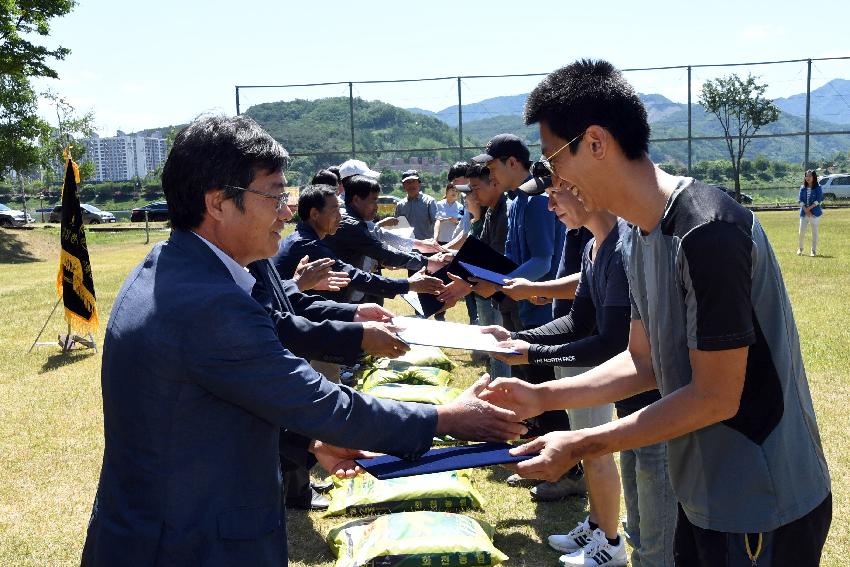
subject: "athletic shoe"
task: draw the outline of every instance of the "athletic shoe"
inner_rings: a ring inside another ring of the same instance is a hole
[[[546,502],[560,500],[572,495],[585,495],[587,492],[586,484],[583,476],[576,479],[566,475],[556,482],[544,482],[530,489],[530,492],[533,500]]]
[[[548,545],[554,549],[563,553],[569,554],[584,548],[590,542],[593,531],[590,527],[589,522],[589,516],[582,522],[577,524],[577,526],[567,534],[556,534],[548,537]]]
[[[628,561],[623,537],[619,537],[618,544],[614,545],[609,543],[603,531],[597,528],[592,534],[590,542],[583,548],[572,553],[561,556],[558,563],[565,567],[625,567]]]
[[[798,249],[797,251],[797,255],[800,256],[801,256],[803,252],[802,253],[802,249]]]
[[[815,257],[817,255],[815,250],[812,250],[811,253],[811,257]]]

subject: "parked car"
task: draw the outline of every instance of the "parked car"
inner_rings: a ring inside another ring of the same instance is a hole
[[[749,205],[753,203],[753,199],[751,195],[742,192],[740,195],[740,203]],[[731,198],[735,199],[735,190],[727,188],[723,186],[716,186],[720,189],[727,193]]]
[[[81,204],[82,218],[84,224],[89,224],[112,223],[117,222],[115,217],[111,212],[103,211],[92,205],[86,204]],[[62,205],[55,206],[50,214],[49,222],[53,223],[57,223],[61,222]]]
[[[830,174],[819,178],[818,181],[823,191],[824,199],[850,198],[850,174],[844,173],[840,174]]]
[[[166,201],[159,201],[140,207],[132,209],[130,218],[131,222],[145,222],[145,212],[147,211],[149,221],[153,222],[168,221],[170,218],[168,207]]]
[[[19,227],[24,226],[28,223],[33,222],[33,219],[29,214],[19,210],[12,209],[5,205],[0,204],[0,226],[7,227]]]

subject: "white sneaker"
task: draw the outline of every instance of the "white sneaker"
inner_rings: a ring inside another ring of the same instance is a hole
[[[613,545],[609,543],[602,529],[595,529],[592,534],[590,542],[583,548],[572,553],[563,555],[559,559],[560,565],[567,567],[625,567],[628,563],[625,547],[624,538],[620,535],[618,545]]]
[[[589,525],[589,515],[584,521],[580,523],[572,530],[566,534],[556,534],[548,537],[548,544],[554,549],[563,553],[571,553],[581,549],[590,542],[593,531]]]

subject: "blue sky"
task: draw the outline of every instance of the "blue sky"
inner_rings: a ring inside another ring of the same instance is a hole
[[[726,1],[569,2],[565,1],[475,3],[438,0],[419,2],[274,1],[268,0],[151,0],[131,2],[119,0],[82,0],[70,15],[54,21],[48,45],[62,45],[73,50],[66,60],[55,64],[60,80],[39,80],[37,88],[58,91],[80,110],[94,110],[99,133],[112,136],[118,128],[129,131],[185,122],[203,112],[235,113],[234,84],[281,84],[516,73],[547,72],[581,57],[606,58],[621,68],[850,56],[850,45],[843,30],[850,18],[850,2],[814,0],[806,2]],[[417,106],[435,110],[457,103],[456,81],[391,85],[355,85],[355,95],[382,100],[405,107]],[[771,85],[768,94],[776,98],[805,91],[805,64],[731,69],[694,69],[694,93],[703,80],[731,72],[753,72]],[[686,70],[627,73],[640,92],[657,92],[677,101],[686,101]],[[464,102],[529,91],[540,79],[464,79]],[[243,91],[242,108],[264,101],[348,95],[348,85],[334,87]],[[834,77],[850,78],[850,62],[815,62],[813,88]]]

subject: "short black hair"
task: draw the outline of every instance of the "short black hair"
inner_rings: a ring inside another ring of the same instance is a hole
[[[335,186],[339,183],[339,179],[338,175],[328,169],[321,169],[314,175],[311,181],[311,184],[316,185],[318,184]]]
[[[471,178],[479,179],[485,182],[489,182],[490,178],[490,172],[486,164],[480,163],[471,163],[468,168],[466,174],[468,178],[473,179]]]
[[[371,193],[380,193],[381,189],[380,185],[375,179],[362,175],[355,175],[344,178],[342,181],[345,192],[345,200],[346,206],[350,205],[355,195],[363,199],[367,198]]]
[[[173,229],[187,230],[198,227],[202,223],[206,209],[204,196],[209,191],[222,188],[239,209],[243,210],[243,192],[226,186],[246,188],[251,183],[258,172],[276,173],[285,170],[289,163],[289,156],[285,149],[253,120],[247,117],[206,116],[198,118],[178,133],[163,168],[161,179]]]
[[[467,175],[467,171],[470,163],[459,161],[450,166],[447,177],[450,182],[459,177],[464,177]]]
[[[335,175],[339,180],[340,174],[340,167],[337,165],[333,165],[326,168],[326,169]]]
[[[582,59],[551,73],[539,83],[527,98],[524,113],[525,125],[543,122],[560,138],[570,140],[592,125],[605,127],[617,141],[628,159],[638,159],[648,154],[650,130],[645,107],[634,89],[614,66],[607,61]],[[579,140],[570,145],[571,154],[577,151]]]
[[[336,197],[336,187],[322,184],[309,185],[302,189],[299,195],[298,204],[298,214],[301,221],[305,221],[309,220],[311,210],[315,208],[321,212],[324,208],[327,197],[331,196]]]

